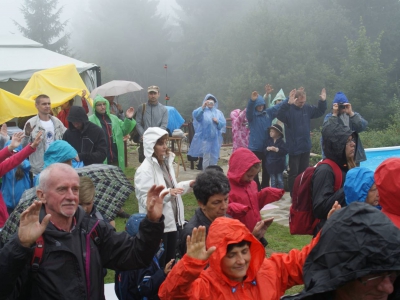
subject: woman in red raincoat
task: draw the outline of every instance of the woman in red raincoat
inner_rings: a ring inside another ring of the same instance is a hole
[[[229,204],[227,212],[228,214],[244,223],[249,230],[252,231],[257,223],[261,220],[260,210],[267,204],[279,200],[284,195],[284,190],[275,188],[268,187],[258,191],[256,182],[253,180],[255,175],[260,171],[261,166],[261,162],[253,152],[245,148],[238,148],[231,156],[229,162],[229,169],[227,174],[231,189],[229,196]],[[265,238],[262,244],[266,245]]]

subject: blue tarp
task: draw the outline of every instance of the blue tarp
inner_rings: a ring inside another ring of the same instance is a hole
[[[183,117],[180,114],[176,108],[171,106],[166,106],[166,107],[168,111],[168,122],[167,129],[172,133],[175,129],[179,129],[183,125],[184,121]]]

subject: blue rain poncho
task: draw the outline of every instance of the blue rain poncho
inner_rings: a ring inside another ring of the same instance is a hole
[[[226,133],[226,121],[222,112],[218,108],[218,100],[211,94],[207,94],[202,103],[204,104],[210,97],[215,99],[214,107],[211,109],[207,107],[203,110],[202,106],[193,111],[192,115],[193,117],[193,125],[195,130],[195,134],[191,143],[188,155],[195,157],[201,157],[205,154],[211,153],[211,155],[218,158],[219,156],[220,148],[222,144],[222,133]],[[214,117],[218,120],[218,124],[212,121]]]

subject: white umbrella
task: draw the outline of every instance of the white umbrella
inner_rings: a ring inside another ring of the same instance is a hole
[[[114,80],[95,88],[91,93],[89,97],[94,98],[98,95],[102,96],[103,97],[112,96],[116,96],[131,92],[139,91],[143,89],[140,85],[135,82],[129,81],[118,80]]]

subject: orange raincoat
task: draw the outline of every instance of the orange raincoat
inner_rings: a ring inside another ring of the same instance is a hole
[[[319,239],[319,235],[308,245],[301,250],[293,249],[287,254],[272,254],[270,258],[265,258],[264,247],[249,231],[242,223],[237,220],[220,217],[211,224],[207,238],[207,247],[216,246],[216,251],[205,261],[192,258],[186,254],[173,268],[160,288],[158,296],[162,299],[211,299],[215,300],[230,299],[250,300],[257,299],[279,299],[287,289],[295,285],[303,284],[302,275],[302,268],[308,254]],[[242,282],[232,281],[223,274],[221,268],[221,260],[226,255],[227,245],[240,242],[243,240],[250,241],[251,258],[246,278]],[[204,270],[208,263],[208,268]]]

